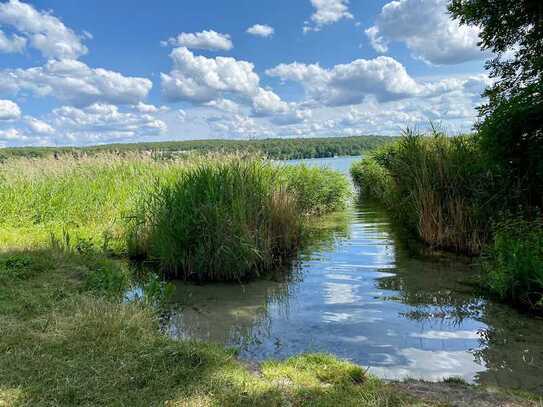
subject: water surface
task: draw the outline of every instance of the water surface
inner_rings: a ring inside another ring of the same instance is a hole
[[[543,321],[527,317],[504,305],[491,302],[478,296],[467,282],[474,269],[466,259],[451,256],[413,257],[403,246],[385,211],[374,203],[354,203],[344,212],[327,217],[321,221],[314,240],[291,267],[276,277],[244,284],[220,284],[198,285],[177,283],[175,299],[167,324],[168,331],[173,337],[208,340],[239,348],[241,358],[254,361],[272,358],[284,358],[303,352],[328,352],[368,367],[373,374],[390,379],[413,378],[436,380],[452,376],[461,377],[468,381],[543,392]],[[355,158],[344,157],[328,159],[302,160],[310,165],[325,165],[346,172]]]

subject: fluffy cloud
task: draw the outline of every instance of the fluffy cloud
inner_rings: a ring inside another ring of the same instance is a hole
[[[30,132],[39,134],[44,135],[49,135],[54,134],[55,130],[52,126],[45,122],[41,120],[35,118],[31,116],[25,116],[25,121],[28,128]]]
[[[26,69],[0,70],[0,80],[5,86],[0,85],[0,92],[18,94],[28,92],[38,96],[52,96],[62,101],[78,106],[83,106],[98,102],[118,104],[136,104],[147,96],[152,86],[152,82],[148,79],[136,77],[126,77],[119,73],[99,68],[94,69],[77,60],[50,60],[43,66]]]
[[[267,25],[256,24],[249,28],[248,28],[246,32],[252,35],[258,36],[266,38],[272,36],[274,33],[274,28],[268,25]]]
[[[60,20],[49,12],[42,11],[38,11],[29,4],[23,3],[18,0],[9,0],[8,2],[0,3],[0,25],[4,25],[9,26],[18,31],[23,37],[27,39],[30,46],[40,51],[43,56],[47,58],[76,58],[87,53],[87,49],[82,43],[81,38],[70,29],[65,26]],[[10,41],[13,52],[19,52],[26,45],[27,41],[22,41],[21,37],[17,36],[13,36]],[[0,49],[2,49],[2,42],[7,38],[0,35]]]
[[[109,104],[101,104],[97,103],[83,108],[77,108],[69,106],[64,106],[53,110],[51,122],[60,132],[57,142],[64,144],[76,143],[81,144],[103,143],[117,141],[132,141],[137,138],[160,135],[166,132],[167,128],[166,124],[162,121],[149,114],[143,114],[129,111],[121,112],[117,106]]]
[[[211,107],[227,112],[236,113],[240,113],[241,111],[241,106],[235,102],[231,100],[227,99],[219,99],[217,100],[213,100],[205,104],[207,106]]]
[[[239,102],[251,107],[252,113],[256,116],[291,115],[296,113],[296,106],[282,101],[280,97],[271,90],[262,88],[260,84],[260,78],[254,71],[254,64],[229,57],[208,58],[203,56],[196,56],[184,46],[173,50],[170,55],[173,62],[173,70],[168,74],[162,73],[161,78],[163,93],[169,101],[187,101],[197,104],[201,104],[225,110],[239,111],[226,96],[234,97]]]
[[[331,69],[325,69],[316,64],[308,65],[296,63],[288,64],[282,64],[266,71],[267,75],[278,77],[282,79],[300,82],[305,88],[307,93],[313,100],[325,105],[332,106],[348,105],[360,103],[368,96],[373,96],[379,101],[385,101],[404,98],[416,95],[421,92],[421,87],[414,79],[409,76],[403,65],[389,57],[379,57],[371,60],[359,59],[347,64],[336,65]]]
[[[13,34],[10,39],[2,30],[0,30],[0,53],[22,53],[26,45],[27,40],[23,37]]]
[[[195,102],[208,102],[220,98],[222,93],[229,92],[245,95],[253,95],[257,93],[259,85],[259,77],[254,71],[254,64],[228,57],[207,58],[203,56],[196,56],[184,46],[173,50],[170,55],[173,62],[173,70],[168,74],[161,73],[161,81],[164,94],[168,100],[173,101],[185,100]]]
[[[252,99],[253,108],[254,112],[258,115],[268,115],[288,113],[289,109],[289,105],[285,102],[281,100],[281,98],[272,91],[261,88],[259,88],[258,92]]]
[[[212,30],[203,30],[205,31],[194,33],[181,33],[175,38],[171,38],[162,44],[167,45],[185,47],[191,49],[216,50],[223,50],[228,51],[234,47],[229,35],[216,32]]]
[[[0,99],[0,121],[7,120],[15,120],[20,118],[21,112],[19,106],[15,103],[9,100],[4,100]]]
[[[314,25],[312,26],[307,23],[304,27],[304,32],[311,31],[319,31],[322,27],[339,21],[342,19],[352,19],[353,17],[348,8],[349,0],[311,0],[311,3],[315,9],[315,13],[310,17]]]
[[[405,43],[414,57],[432,64],[456,64],[471,60],[484,58],[484,56],[477,44],[479,40],[479,29],[474,26],[461,26],[447,14],[447,0],[397,0],[386,4],[382,9],[374,25],[365,31],[374,49],[381,53],[387,52],[389,43],[395,41]]]

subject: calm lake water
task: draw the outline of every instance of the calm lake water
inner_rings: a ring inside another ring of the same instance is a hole
[[[214,341],[240,349],[240,358],[253,361],[274,358],[284,358],[303,352],[328,352],[368,367],[370,372],[383,378],[398,379],[407,377],[434,380],[456,376],[472,382],[518,388],[543,393],[543,321],[526,317],[507,306],[490,302],[476,295],[466,282],[472,274],[474,269],[464,258],[436,256],[432,258],[415,258],[405,250],[385,211],[375,204],[353,202],[346,211],[320,220],[314,240],[290,269],[277,278],[245,284],[214,284],[201,286],[182,283],[176,283],[175,301],[166,323],[168,332],[174,337]],[[329,159],[300,160],[310,165],[328,166],[346,172],[356,157],[342,157]]]

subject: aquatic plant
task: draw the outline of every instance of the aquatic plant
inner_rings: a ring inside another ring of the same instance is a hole
[[[233,156],[217,160],[201,161],[191,167],[178,172],[169,179],[158,183],[150,193],[143,195],[136,210],[130,220],[127,238],[130,256],[157,263],[161,270],[168,275],[187,279],[208,280],[240,280],[256,276],[281,264],[292,255],[300,243],[304,217],[310,214],[327,212],[341,206],[348,192],[347,181],[333,171],[300,167],[278,166],[262,159]]]
[[[490,173],[484,171],[480,166],[480,152],[472,136],[448,137],[442,133],[435,131],[428,137],[407,129],[399,141],[381,148],[353,166],[351,170],[355,182],[362,193],[380,200],[391,210],[403,226],[431,246],[472,254],[478,254],[489,236],[487,225],[493,202],[496,198],[493,194],[492,186],[495,182]]]

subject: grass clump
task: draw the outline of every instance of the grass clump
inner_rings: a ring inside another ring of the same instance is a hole
[[[311,214],[318,214],[336,209],[342,205],[348,192],[348,185],[341,175],[329,170],[276,166],[267,161],[256,158],[231,157],[223,160],[203,161],[182,170],[169,179],[157,184],[151,192],[143,197],[131,221],[128,237],[128,247],[132,256],[156,263],[169,276],[198,280],[240,280],[254,277],[283,263],[295,252],[301,241],[304,217]]]
[[[472,136],[449,137],[436,131],[429,137],[418,134],[408,129],[398,142],[384,147],[353,166],[351,171],[356,184],[363,194],[379,199],[387,206],[407,229],[431,246],[471,254],[479,254],[488,236],[488,229],[486,225],[493,198],[488,184],[494,182],[491,175],[480,169],[480,153]]]
[[[530,203],[531,195],[526,193],[526,180],[520,179],[514,187],[515,178],[504,175],[504,171],[495,171],[496,166],[483,150],[479,136],[447,137],[443,134],[435,132],[430,136],[424,136],[407,130],[401,139],[395,143],[384,147],[354,165],[351,170],[355,183],[362,194],[378,199],[390,209],[402,226],[426,243],[435,248],[443,248],[471,255],[483,254],[481,281],[483,288],[500,299],[538,313],[543,309],[543,238],[541,215]],[[515,217],[504,215],[520,205],[522,213]],[[492,230],[491,224],[498,225]]]
[[[543,313],[543,224],[542,220],[528,221],[521,218],[510,218],[498,223],[495,229],[495,235],[493,243],[487,249],[483,261],[483,283],[488,290],[500,299],[538,313]]]

